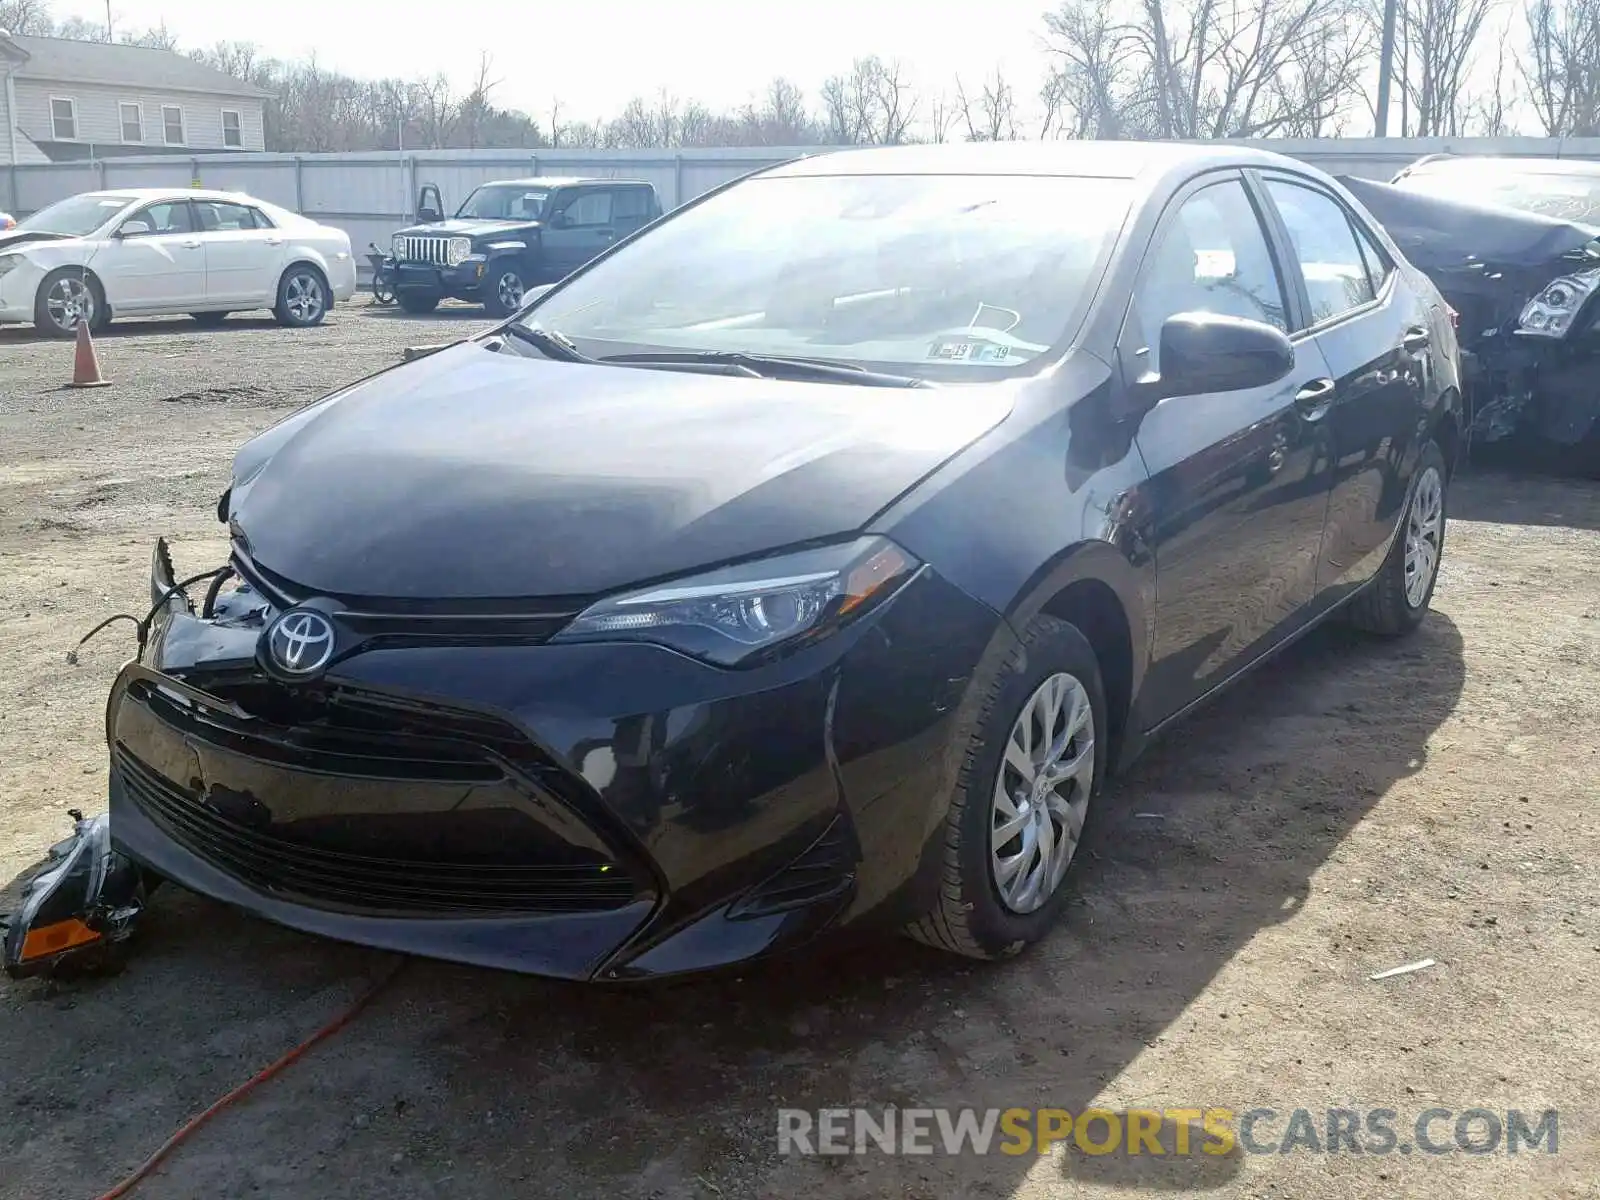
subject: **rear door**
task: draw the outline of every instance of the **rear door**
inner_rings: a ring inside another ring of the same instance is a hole
[[[592,187],[561,194],[554,212],[561,214],[542,234],[543,254],[552,279],[563,277],[603,251],[617,239],[613,221],[613,190],[607,187]]]
[[[208,306],[237,305],[243,307],[262,307],[274,303],[286,252],[285,238],[260,211],[250,206],[224,201],[194,201],[199,237],[206,252],[206,301]]]
[[[1318,576],[1319,603],[1334,604],[1374,575],[1386,554],[1404,507],[1410,460],[1415,451],[1431,361],[1431,322],[1425,301],[1410,290],[1375,240],[1335,194],[1313,181],[1289,174],[1264,173],[1260,180],[1290,245],[1294,280],[1305,300],[1299,344],[1316,344],[1336,383],[1323,419],[1337,461]]]
[[[1148,728],[1181,710],[1277,645],[1305,623],[1313,596],[1330,480],[1330,459],[1320,425],[1301,410],[1332,385],[1315,343],[1298,348],[1290,375],[1262,388],[1166,397],[1143,415],[1135,439],[1150,474],[1151,519],[1148,528],[1156,559],[1157,591],[1153,650],[1141,715]],[[1144,260],[1119,342],[1119,368],[1125,382],[1159,370],[1158,341],[1162,322],[1184,311],[1214,313],[1263,322],[1287,332],[1298,322],[1298,301],[1263,219],[1263,210],[1240,172],[1204,175],[1170,203]]]
[[[119,233],[98,251],[92,266],[104,285],[113,312],[184,312],[205,304],[205,249],[196,232],[190,203],[187,198],[146,204],[133,212],[119,225]]]

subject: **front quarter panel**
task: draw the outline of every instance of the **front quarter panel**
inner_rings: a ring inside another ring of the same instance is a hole
[[[1132,685],[1136,692],[1147,654],[1155,584],[1154,561],[1138,531],[1146,472],[1127,423],[1109,417],[1111,370],[1098,358],[1079,350],[1052,372],[1024,383],[1012,416],[881,517],[876,526],[940,572],[943,577],[1004,616],[1017,632],[1073,583],[1092,580],[1110,587],[1122,608],[1133,648]]]

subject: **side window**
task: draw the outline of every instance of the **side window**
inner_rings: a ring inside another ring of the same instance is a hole
[[[234,232],[257,229],[255,211],[242,205],[219,201],[205,201],[194,204],[201,232]]]
[[[1327,194],[1302,185],[1269,179],[1266,187],[1285,224],[1303,275],[1310,304],[1310,319],[1313,324],[1326,321],[1374,300],[1377,294],[1366,261],[1344,208]]]
[[[597,226],[610,225],[612,218],[612,192],[604,189],[594,189],[580,194],[566,209],[570,225],[574,227]]]
[[[1352,222],[1355,229],[1359,248],[1375,293],[1381,292],[1384,285],[1393,269],[1393,265],[1386,253],[1368,231],[1358,222]]]
[[[650,217],[650,193],[645,188],[618,188],[614,194],[613,215],[618,222],[626,221],[642,224]]]
[[[143,232],[151,236],[194,233],[189,204],[186,200],[153,203],[131,215],[126,222],[126,226],[133,226],[136,233],[141,225],[145,227]]]
[[[1205,187],[1184,201],[1181,208],[1166,220],[1144,263],[1134,302],[1139,331],[1132,349],[1148,348],[1148,368],[1157,369],[1160,326],[1171,316],[1186,312],[1201,312],[1257,320],[1287,331],[1286,306],[1282,285],[1255,207],[1240,180],[1230,180]]]

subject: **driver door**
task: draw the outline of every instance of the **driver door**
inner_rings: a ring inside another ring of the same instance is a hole
[[[1333,465],[1316,407],[1333,382],[1314,340],[1295,345],[1295,364],[1288,377],[1261,388],[1167,397],[1143,414],[1135,439],[1150,474],[1151,517],[1148,532],[1156,560],[1157,592],[1154,646],[1144,689],[1149,705],[1140,715],[1147,729],[1183,709],[1294,633],[1310,617]],[[1181,312],[1206,312],[1260,321],[1286,331],[1297,328],[1298,299],[1252,194],[1239,172],[1202,176],[1172,201],[1147,252],[1119,342],[1120,369],[1128,382],[1159,371],[1158,338],[1163,321]]]
[[[203,243],[196,232],[191,203],[186,199],[148,204],[128,215],[99,253],[93,266],[104,286],[109,304],[120,316],[140,312],[184,312],[204,305],[206,292],[206,257]]]
[[[616,239],[613,217],[613,191],[607,188],[591,188],[576,193],[570,202],[555,210],[541,237],[545,264],[552,279],[562,278],[607,249]]]

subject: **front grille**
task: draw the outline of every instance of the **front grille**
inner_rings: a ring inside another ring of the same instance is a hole
[[[403,262],[420,262],[443,266],[448,265],[448,252],[449,238],[429,235],[418,236],[406,235],[397,239],[398,259]]]
[[[355,912],[427,915],[489,915],[593,912],[624,907],[634,898],[634,888],[626,872],[609,863],[525,865],[405,861],[326,850],[275,837],[223,816],[204,804],[194,794],[146,766],[124,748],[117,747],[113,764],[129,798],[179,845],[259,891]]]

